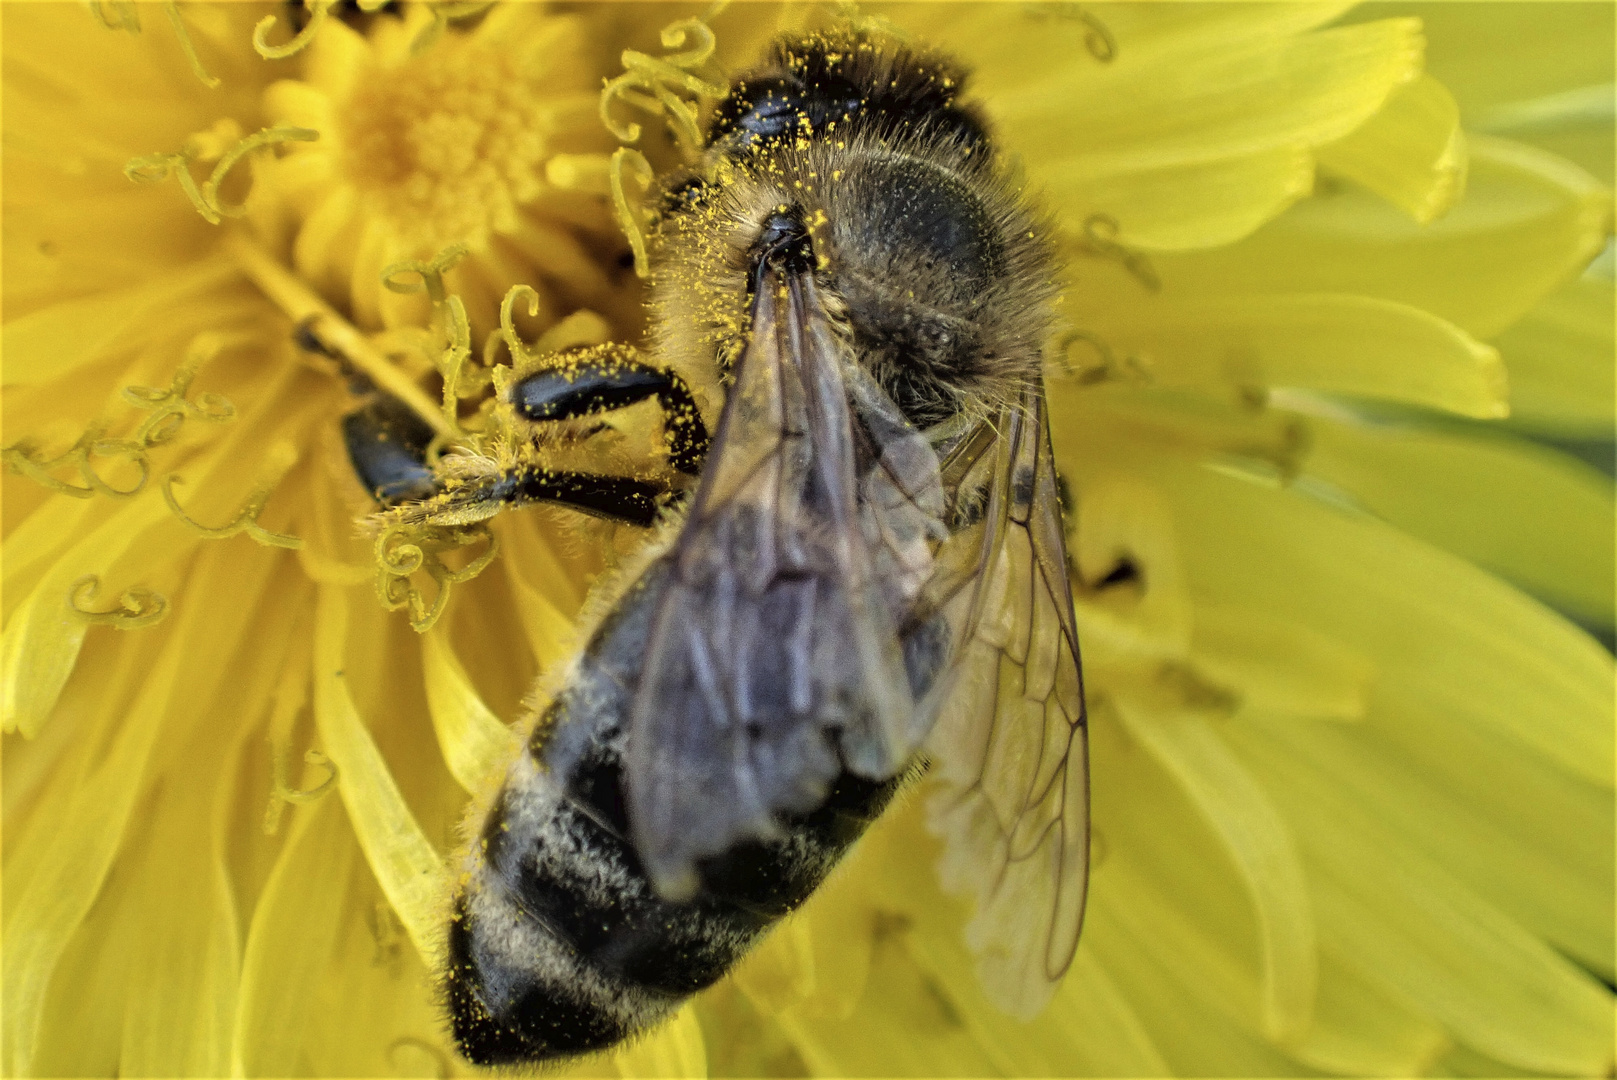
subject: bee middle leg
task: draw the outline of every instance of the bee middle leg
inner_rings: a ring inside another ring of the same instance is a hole
[[[614,343],[568,351],[545,359],[543,366],[517,379],[507,390],[507,400],[519,417],[537,423],[575,419],[621,409],[655,396],[662,410],[670,467],[684,474],[697,475],[709,446],[709,435],[689,386],[678,374],[645,364],[632,346]]]

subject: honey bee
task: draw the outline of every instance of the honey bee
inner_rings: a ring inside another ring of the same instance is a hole
[[[1069,966],[1082,927],[1088,857],[1087,749],[1081,673],[1039,358],[1052,324],[1053,258],[1048,232],[998,158],[981,111],[961,98],[966,73],[947,57],[859,32],[782,39],[760,69],[739,79],[713,114],[702,159],[662,183],[653,231],[649,346],[576,349],[515,371],[500,390],[513,430],[542,433],[656,398],[666,422],[667,470],[651,479],[446,456],[423,478],[418,451],[429,436],[374,408],[348,441],[366,485],[419,520],[465,522],[541,499],[654,529],[637,566],[624,572],[560,688],[525,720],[522,748],[475,826],[447,930],[443,990],[457,1047],[476,1064],[542,1061],[605,1048],[646,1029],[721,976],[780,918],[804,902],[903,784],[930,768],[929,824],[944,840],[943,884],[976,900],[967,936],[990,994],[1010,1012],[1031,1017]]]

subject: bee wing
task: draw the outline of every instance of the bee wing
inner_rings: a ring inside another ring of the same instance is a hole
[[[1010,1013],[1029,1018],[1041,1010],[1071,962],[1083,920],[1088,868],[1088,790],[1086,725],[1080,664],[1053,459],[1045,429],[1043,392],[1034,387],[998,417],[996,438],[981,431],[944,465],[965,498],[985,489],[986,505],[981,525],[959,532],[939,554],[938,586],[946,595],[941,604],[957,631],[953,678],[939,690],[938,720],[926,742],[941,786],[928,805],[929,824],[947,843],[939,871],[946,889],[973,896],[977,908],[966,933],[986,989]]]
[[[653,881],[665,896],[688,896],[697,888],[696,860],[725,851],[742,839],[780,836],[777,814],[812,811],[844,768],[870,779],[885,779],[901,771],[920,741],[895,622],[874,565],[894,533],[904,534],[915,507],[905,498],[862,507],[856,495],[856,449],[842,349],[827,322],[808,270],[760,280],[754,301],[753,326],[692,509],[674,546],[649,573],[663,575],[630,718],[625,781],[633,843]],[[900,488],[927,490],[926,462],[898,453],[920,477],[899,476]],[[864,425],[859,436],[887,463],[881,436]],[[937,489],[936,458],[930,455],[931,487]]]

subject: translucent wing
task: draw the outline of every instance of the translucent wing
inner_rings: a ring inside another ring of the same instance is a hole
[[[938,555],[938,602],[957,630],[953,680],[940,690],[939,718],[927,742],[940,786],[928,806],[929,824],[947,842],[939,873],[946,888],[973,896],[977,909],[966,933],[986,989],[1009,1013],[1030,1018],[1042,1009],[1071,962],[1083,919],[1088,862],[1087,742],[1081,673],[1053,460],[1044,423],[1043,393],[1035,387],[997,419],[997,436],[986,426],[945,461],[946,485],[956,485],[957,502],[982,506],[981,524],[958,532]]]
[[[696,861],[747,839],[780,835],[777,814],[812,811],[842,770],[881,780],[902,770],[921,739],[896,628],[904,607],[930,576],[931,548],[924,539],[927,499],[943,508],[935,457],[921,438],[868,421],[854,427],[847,378],[859,379],[826,321],[809,271],[767,275],[757,287],[751,331],[691,513],[673,547],[641,582],[659,589],[627,734],[626,785],[633,842],[654,883],[668,897],[689,896],[697,886]],[[893,593],[892,580],[915,583]]]

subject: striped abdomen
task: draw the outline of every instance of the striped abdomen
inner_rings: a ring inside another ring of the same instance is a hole
[[[622,779],[624,728],[645,650],[647,623],[666,577],[665,563],[650,568],[591,640],[574,678],[547,711],[515,763],[487,820],[465,889],[457,897],[449,933],[447,993],[456,1041],[469,1059],[480,1064],[540,1060],[605,1048],[661,1019],[685,997],[717,981],[772,923],[804,901],[902,783],[901,776],[877,783],[844,773],[833,783],[822,806],[809,813],[780,818],[784,838],[768,842],[748,841],[700,864],[701,886],[689,901],[668,901],[655,893],[630,842]]]

